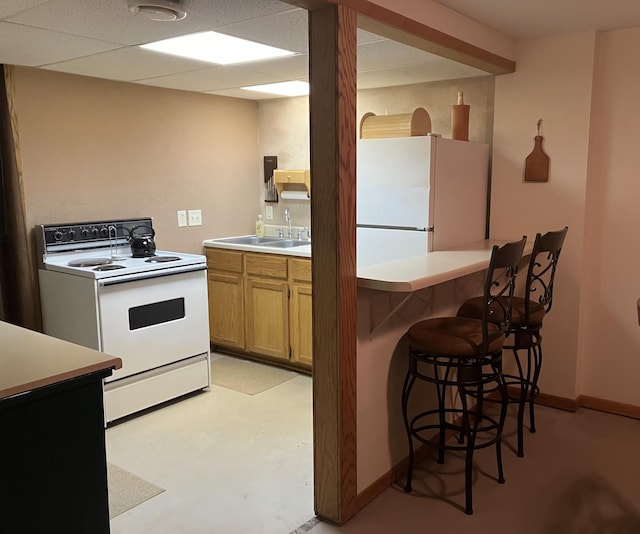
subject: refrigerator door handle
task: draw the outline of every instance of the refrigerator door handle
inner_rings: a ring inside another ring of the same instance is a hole
[[[357,228],[383,229],[388,230],[416,231],[427,232],[433,232],[433,227],[424,228],[424,227],[399,226],[384,225],[366,224],[356,224]]]

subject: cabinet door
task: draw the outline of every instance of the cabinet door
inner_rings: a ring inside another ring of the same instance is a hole
[[[291,323],[291,361],[305,366],[312,367],[312,289],[310,284],[304,284],[294,283],[292,287],[290,325]]]
[[[288,298],[289,290],[287,281],[269,280],[247,276],[246,283],[245,309],[246,315],[246,349],[249,351],[282,359],[289,360],[289,327]]]
[[[245,348],[244,327],[244,303],[243,280],[242,275],[222,274],[210,271],[208,284],[210,338],[212,343],[228,347]]]

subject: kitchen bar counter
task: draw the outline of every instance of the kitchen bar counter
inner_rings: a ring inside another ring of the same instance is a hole
[[[468,244],[449,251],[439,251],[396,261],[358,268],[357,386],[357,492],[362,493],[374,488],[405,459],[408,451],[400,407],[402,385],[406,375],[408,344],[406,332],[416,322],[429,318],[455,315],[461,303],[467,299],[482,294],[485,274],[489,264],[492,246],[518,240],[519,235],[507,240],[485,240]],[[430,388],[419,389],[420,405],[435,407],[435,399]],[[530,255],[534,240],[529,239],[523,254]],[[525,269],[527,259],[522,260],[520,274]]]
[[[0,532],[63,532],[67,534],[110,533],[103,403],[103,379],[121,366],[121,360],[96,351],[9,324],[0,322],[0,339],[2,343],[0,354],[0,426],[2,433],[0,444]]]
[[[491,255],[492,247],[496,245],[502,246],[507,240],[484,240],[446,251],[437,251],[390,262],[358,268],[358,287],[391,292],[412,292],[446,282],[487,269]],[[528,240],[523,254],[527,255],[531,253],[533,243]]]

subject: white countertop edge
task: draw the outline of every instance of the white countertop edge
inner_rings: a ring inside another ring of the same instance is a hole
[[[500,246],[511,240],[499,240],[491,239],[468,244],[449,251],[437,251],[386,263],[378,264],[359,268],[357,272],[358,280],[358,287],[391,292],[412,292],[481,271],[488,268],[492,247],[496,245]],[[524,255],[530,255],[534,243],[528,240],[525,246]]]
[[[218,248],[232,250],[283,255],[302,257],[311,257],[311,244],[287,248],[274,247],[270,247],[266,245],[254,245],[227,243],[219,241],[216,239],[204,240],[202,245],[206,248]],[[229,238],[220,238],[224,240]],[[239,238],[243,236],[235,236]]]

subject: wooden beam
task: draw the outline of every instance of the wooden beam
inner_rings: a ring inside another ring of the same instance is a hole
[[[385,37],[423,50],[485,71],[496,75],[515,72],[516,66],[515,62],[436,29],[366,0],[325,0],[352,9],[358,13],[358,27]],[[311,10],[319,5],[323,0],[284,0],[288,3]]]
[[[356,513],[357,482],[356,473],[356,323],[357,289],[355,243],[355,159],[356,123],[356,13],[349,9],[329,4],[309,11],[310,44],[310,120],[312,192],[311,205],[311,222],[314,234],[312,242],[313,316],[314,471],[315,509],[318,515],[341,525]]]

